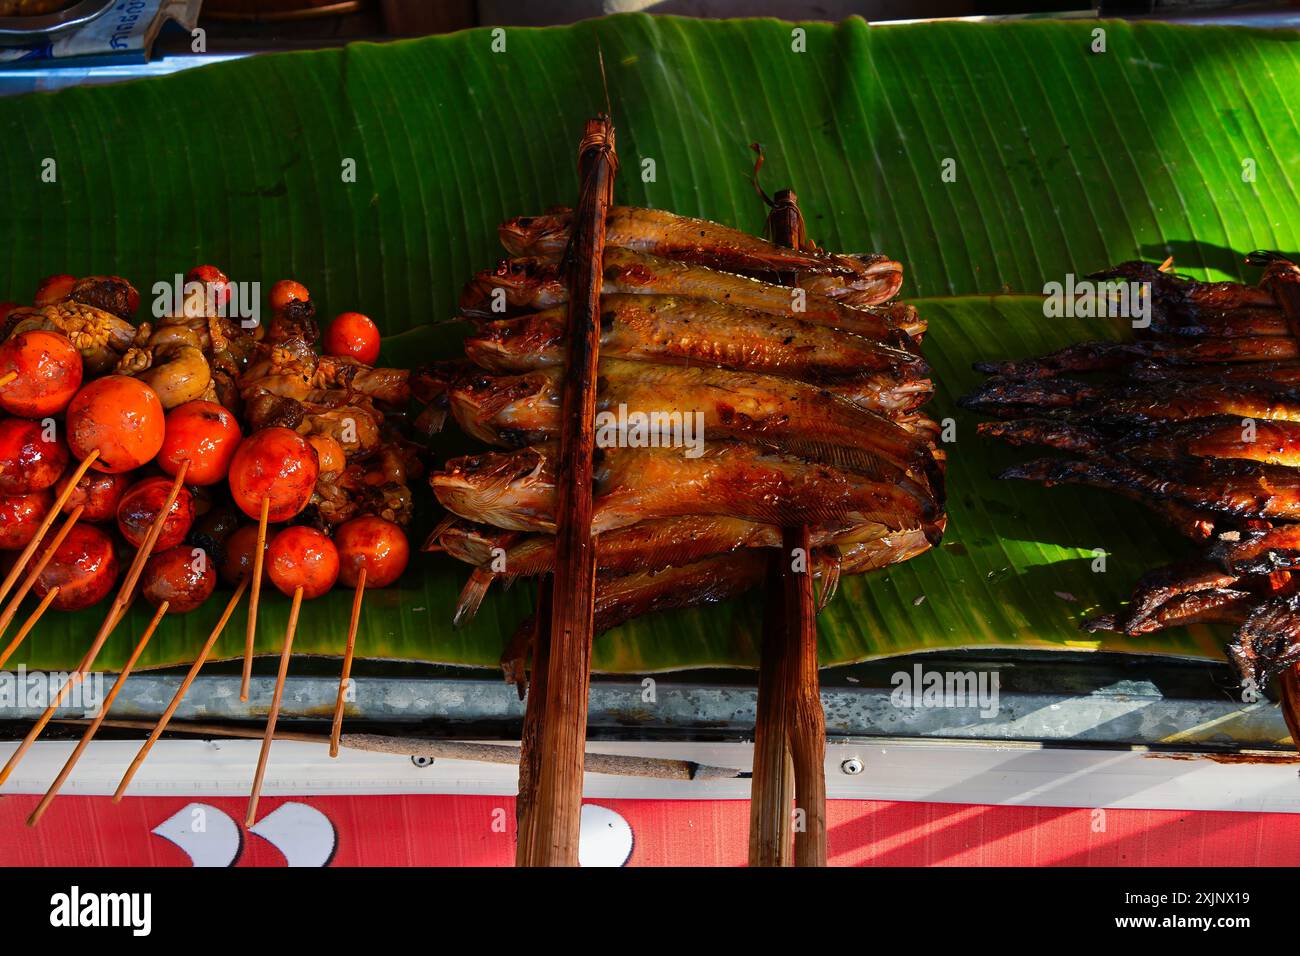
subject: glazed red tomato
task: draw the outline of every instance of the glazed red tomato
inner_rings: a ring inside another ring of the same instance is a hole
[[[172,486],[172,480],[162,477],[144,478],[128,489],[122,498],[117,511],[117,525],[124,538],[135,548],[141,547],[155,518],[161,513]],[[180,544],[186,537],[194,521],[194,506],[192,494],[182,485],[155,542],[155,550],[164,550]]]
[[[165,600],[169,602],[168,614],[188,613],[200,607],[212,594],[217,582],[216,570],[203,549],[182,545],[154,554],[146,564],[141,578],[143,596],[156,608]]]
[[[0,550],[20,550],[28,545],[53,505],[53,495],[47,490],[29,494],[0,497]]]
[[[304,598],[309,600],[321,596],[332,588],[339,575],[339,556],[333,542],[322,532],[306,526],[295,526],[282,530],[268,545],[266,560],[270,579],[283,594],[292,595],[298,588],[302,588]]]
[[[316,452],[302,436],[288,428],[272,427],[258,431],[242,440],[229,467],[229,483],[232,496],[237,506],[252,518],[259,520],[263,498],[269,501],[268,520],[273,523],[285,521],[302,511],[310,500],[318,475],[318,461]]]
[[[34,297],[34,304],[37,308],[63,301],[69,296],[77,280],[74,276],[67,274],[59,274],[45,277],[40,283]]]
[[[0,407],[11,414],[34,419],[57,414],[63,411],[81,386],[83,377],[83,362],[80,354],[66,336],[45,330],[31,330],[14,336],[0,345],[0,378],[14,372],[18,377],[0,389]]]
[[[53,425],[19,418],[0,419],[0,495],[26,494],[48,488],[56,483],[69,461],[68,448],[55,432]]]
[[[65,504],[64,513],[70,512],[80,505],[84,509],[80,520],[93,523],[115,520],[120,502],[132,482],[131,474],[98,473],[91,470],[82,476]],[[60,478],[55,489],[56,493],[61,495],[73,473],[70,469]]]
[[[384,588],[394,583],[406,569],[409,559],[409,543],[402,529],[394,523],[377,516],[362,516],[343,523],[337,528],[334,539],[340,558],[340,579],[347,587],[355,587],[362,567],[366,569],[366,587]]]
[[[98,471],[123,472],[138,468],[152,460],[162,447],[165,428],[165,415],[160,398],[147,384],[129,376],[111,375],[91,381],[73,398],[67,409],[68,444],[78,459],[84,459],[97,448],[101,454],[92,467]]]
[[[277,281],[270,290],[269,299],[272,310],[280,311],[286,308],[292,301],[306,302],[310,300],[310,294],[304,286],[293,280],[286,279]]]
[[[174,408],[166,415],[164,441],[157,458],[158,467],[168,475],[175,476],[184,460],[190,461],[185,480],[189,484],[205,486],[214,484],[226,478],[231,461],[242,439],[242,433],[234,415],[219,403],[201,400],[188,402]]]
[[[220,572],[222,579],[232,585],[236,585],[252,572],[254,553],[257,540],[257,525],[244,525],[234,531],[226,541]],[[267,578],[268,564],[265,555],[268,542],[263,542],[263,580]]]
[[[72,611],[87,608],[101,601],[113,588],[117,580],[119,565],[111,538],[97,527],[78,523],[73,526],[35,582],[33,589],[37,596],[42,598],[57,585],[60,589],[51,606],[64,611]]]
[[[327,354],[338,357],[352,358],[366,365],[374,365],[380,353],[380,335],[376,324],[366,315],[356,312],[345,312],[338,315],[331,323],[325,335],[323,346]]]

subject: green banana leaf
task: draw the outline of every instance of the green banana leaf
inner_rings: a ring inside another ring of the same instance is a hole
[[[375,317],[387,336],[386,360],[404,365],[454,353],[461,331],[449,318],[462,281],[500,256],[494,229],[500,219],[574,201],[576,143],[585,119],[605,106],[597,51],[603,55],[622,166],[616,197],[761,231],[765,212],[749,181],[754,140],[766,146],[765,186],[795,186],[815,241],[831,249],[888,252],[907,266],[905,293],[931,320],[925,347],[941,387],[930,412],[956,423],[949,454],[950,523],[944,546],[907,564],[848,581],[819,622],[824,664],[925,649],[980,646],[1052,647],[1218,657],[1218,636],[1203,628],[1101,643],[1076,628],[1087,611],[1118,606],[1140,572],[1188,551],[1138,507],[1100,493],[995,482],[991,476],[1017,456],[976,438],[973,418],[955,410],[954,398],[979,380],[969,364],[979,358],[1032,355],[1077,339],[1120,334],[1093,321],[1044,319],[1041,285],[1129,258],[1175,256],[1180,271],[1201,277],[1245,277],[1239,254],[1258,247],[1296,250],[1300,136],[1286,97],[1300,79],[1295,33],[1104,22],[869,27],[858,19],[836,25],[619,16],[563,28],[507,30],[499,52],[489,31],[321,52],[260,56],[161,79],[0,100],[0,207],[11,228],[0,258],[0,296],[26,302],[42,274],[119,273],[147,290],[200,262],[217,263],[238,281],[300,279],[326,314],[357,308]],[[367,596],[358,648],[363,656],[491,666],[533,600],[527,586],[492,594],[473,625],[453,631],[448,620],[466,571],[442,555],[419,555],[400,586]],[[755,663],[760,596],[641,620],[597,640],[596,669],[630,672]],[[100,616],[93,611],[43,620],[12,664],[67,668],[80,658]],[[220,611],[220,602],[164,623],[140,662],[146,668],[190,660]],[[305,606],[294,650],[337,655],[352,595],[338,591]],[[261,609],[258,652],[278,652],[289,602],[268,593]],[[146,608],[135,608],[104,649],[97,666],[119,667],[146,622]],[[242,611],[216,648],[218,657],[242,654]],[[446,435],[437,452],[464,446]]]

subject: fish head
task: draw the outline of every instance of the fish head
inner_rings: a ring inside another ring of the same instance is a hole
[[[553,530],[554,477],[551,468],[551,456],[544,448],[534,447],[511,452],[493,452],[470,455],[449,460],[443,470],[432,473],[428,480],[440,503],[450,511],[467,519],[514,530]]]
[[[523,256],[546,252],[560,252],[567,242],[572,216],[571,210],[550,210],[542,215],[515,217],[502,223],[498,230],[500,241],[512,256]]]
[[[534,410],[551,404],[558,408],[560,397],[556,375],[547,371],[535,371],[519,375],[497,376],[482,374],[463,377],[448,393],[451,410],[457,421],[466,432],[488,443],[518,447],[536,440],[537,417]]]
[[[551,261],[536,257],[501,259],[495,269],[479,272],[464,286],[459,303],[462,313],[487,316],[501,313],[500,300],[503,292],[505,304],[514,308],[543,307],[555,304],[554,297],[562,292],[563,286],[557,266]]]
[[[563,361],[562,346],[564,338],[565,320],[562,308],[514,318],[479,323],[477,329],[463,340],[466,354],[476,365],[493,370],[513,370],[554,364]]]

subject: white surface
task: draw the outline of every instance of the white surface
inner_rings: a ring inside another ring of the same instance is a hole
[[[828,747],[827,786],[829,798],[1080,807],[1300,812],[1300,763],[1228,763],[1182,754],[1177,759],[1143,752],[919,741],[884,741],[861,745],[835,743]],[[426,793],[515,795],[518,772],[514,766],[441,759],[426,767],[416,767],[409,758],[344,749],[333,761],[321,745],[282,740],[272,747],[263,795]],[[260,745],[254,740],[160,740],[132,783],[129,794],[202,796],[248,793]],[[684,782],[588,774],[584,796],[591,798],[696,799],[749,799],[750,781],[746,778]],[[132,741],[94,741],[61,792],[72,794],[111,794],[140,744]],[[591,751],[693,760],[699,763],[749,770],[752,748],[746,744],[632,743],[599,742],[590,746]],[[69,755],[73,742],[37,742],[0,793],[43,793]],[[841,762],[857,756],[866,769],[854,777],[840,772]],[[6,759],[16,745],[0,742],[0,760]]]

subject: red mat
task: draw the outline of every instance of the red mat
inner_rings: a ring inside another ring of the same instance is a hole
[[[828,807],[830,861],[836,865],[980,866],[985,865],[1176,866],[1300,865],[1300,815],[1240,813],[1002,807],[867,801],[831,801]],[[259,812],[261,821],[286,804],[304,804],[320,813],[289,806],[278,818],[296,838],[299,851],[337,866],[507,866],[513,862],[514,800],[500,797],[407,795],[263,799]],[[35,831],[23,823],[39,797],[24,795],[0,798],[0,866],[186,866],[191,858],[179,845],[151,832],[173,817],[187,825],[195,815],[190,804],[203,804],[204,834],[231,834],[232,828],[219,814],[242,821],[246,801],[233,798],[129,798],[115,807],[106,797],[59,797]],[[640,866],[734,866],[745,864],[749,805],[742,801],[658,801],[612,800],[590,802],[613,813],[592,813],[607,845],[604,859]],[[230,844],[238,866],[284,866],[284,837],[274,831],[267,837],[245,832]]]

